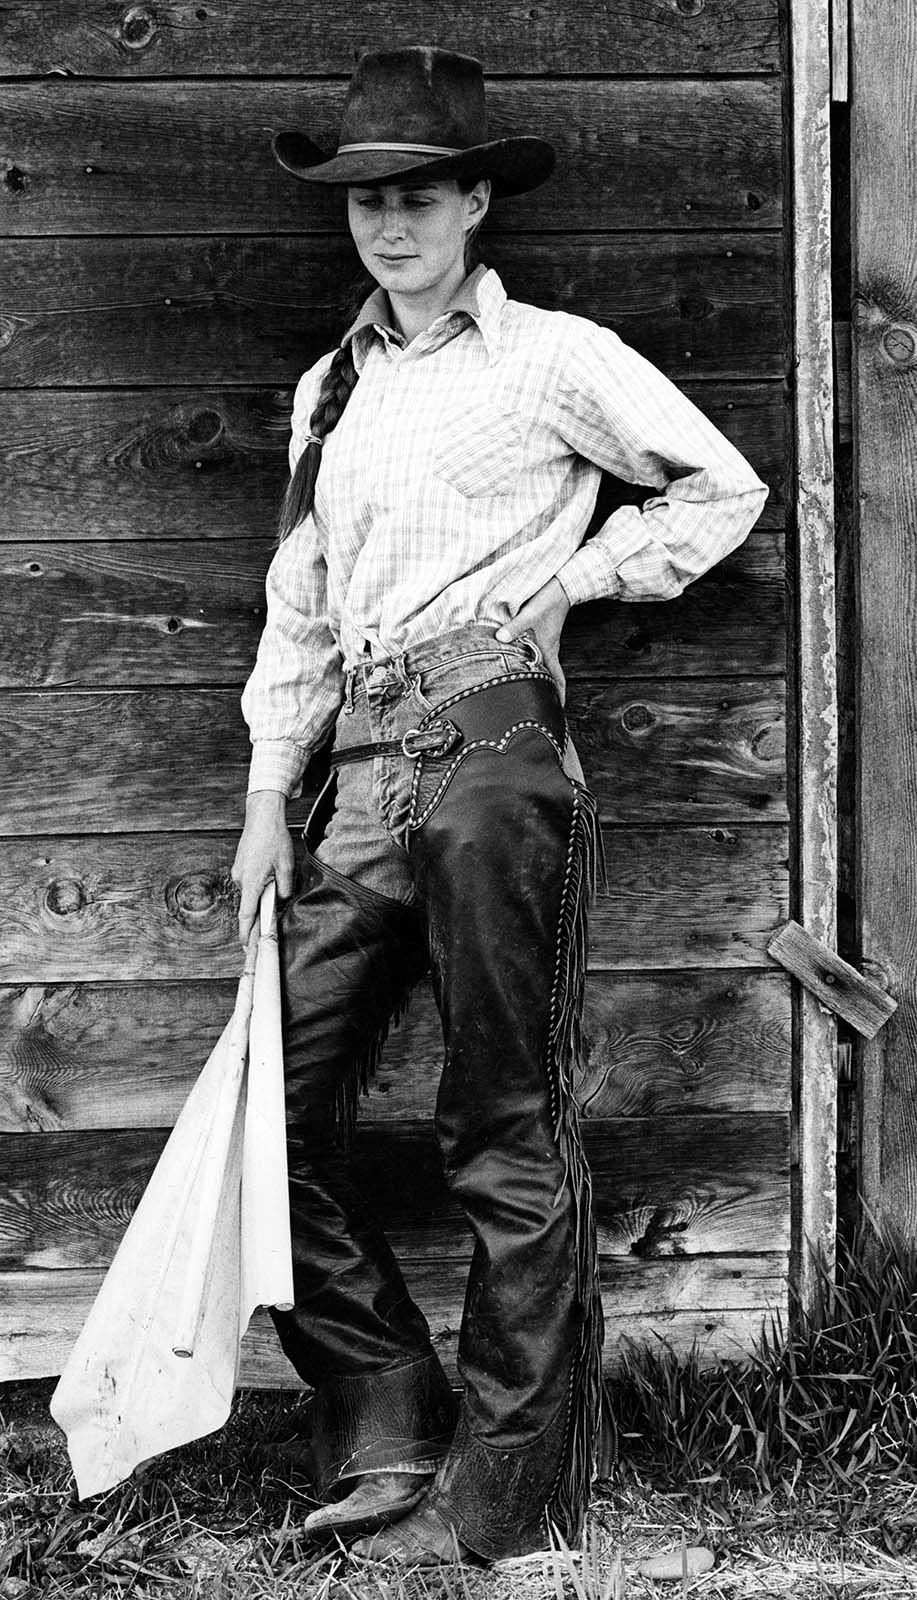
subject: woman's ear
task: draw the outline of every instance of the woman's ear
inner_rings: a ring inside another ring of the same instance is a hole
[[[480,225],[484,218],[488,209],[491,192],[491,184],[489,179],[480,179],[466,197],[468,231],[475,229]]]

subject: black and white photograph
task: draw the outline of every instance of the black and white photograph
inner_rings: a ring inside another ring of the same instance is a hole
[[[0,19],[0,1600],[917,1600],[917,17],[909,0],[471,0],[458,9],[412,0],[4,0]]]

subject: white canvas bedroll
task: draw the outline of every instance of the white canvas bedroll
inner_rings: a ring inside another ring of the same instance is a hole
[[[293,1298],[285,1129],[275,891],[273,883],[264,892],[231,1017],[188,1098],[127,1229],[52,1396],[50,1413],[65,1431],[80,1498],[109,1489],[127,1477],[139,1463],[221,1427],[227,1419],[237,1380],[240,1342],[257,1305],[291,1306]]]

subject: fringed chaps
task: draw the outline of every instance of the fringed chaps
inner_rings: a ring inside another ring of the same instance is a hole
[[[541,1545],[552,1526],[568,1541],[578,1540],[590,1492],[601,1403],[602,1322],[589,1172],[583,1153],[573,1095],[574,1068],[579,1054],[587,939],[586,917],[600,845],[593,797],[561,770],[564,720],[551,680],[536,673],[516,681],[500,680],[438,703],[435,711],[460,727],[463,743],[447,756],[421,755],[412,792],[412,855],[419,895],[426,910],[435,989],[444,1027],[447,1054],[437,1104],[437,1131],[450,1187],[462,1204],[475,1239],[458,1354],[464,1396],[456,1436],[434,1484],[432,1499],[472,1550],[491,1559]]]
[[[444,756],[424,752],[416,762],[411,793],[408,852],[418,897],[411,907],[383,898],[309,859],[302,885],[283,916],[282,940],[296,1306],[274,1316],[284,1347],[303,1378],[315,1388],[316,1463],[320,1491],[366,1468],[441,1458],[430,1496],[465,1544],[489,1560],[543,1546],[553,1528],[569,1542],[578,1540],[589,1496],[600,1410],[602,1325],[590,1188],[573,1097],[586,961],[586,913],[595,873],[599,836],[592,797],[561,768],[565,721],[550,677],[534,669],[506,674],[438,702],[430,718],[445,714],[461,731],[461,743]],[[473,1250],[458,1350],[462,1397],[457,1419],[422,1314],[412,1301],[372,1211],[353,1188],[345,1146],[359,1090],[374,1063],[386,1028],[429,961],[443,1025],[445,1053],[435,1123],[447,1182],[471,1226]]]

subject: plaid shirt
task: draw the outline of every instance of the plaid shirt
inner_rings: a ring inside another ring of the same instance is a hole
[[[673,597],[743,540],[759,515],[768,492],[742,456],[668,379],[609,330],[579,317],[508,300],[496,272],[480,266],[468,277],[452,307],[409,344],[392,328],[389,301],[381,288],[370,297],[345,339],[351,339],[359,379],[336,429],[326,438],[313,511],[278,548],[267,575],[267,620],[241,704],[254,744],[248,789],[297,790],[309,756],[326,737],[342,701],[345,669],[361,659],[367,642],[378,661],[468,621],[503,625],[552,577],[558,577],[573,604],[604,596],[639,602]],[[621,506],[583,546],[602,470],[657,491],[639,507]],[[304,445],[318,388],[333,351],[302,376],[295,393],[290,450],[291,472]]]

